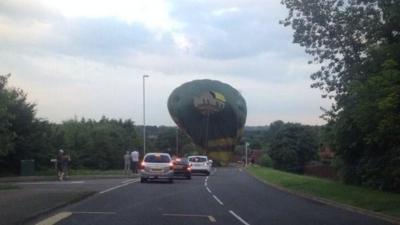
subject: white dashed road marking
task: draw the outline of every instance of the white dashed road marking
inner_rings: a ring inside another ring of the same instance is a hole
[[[246,225],[251,225],[248,223],[239,216],[234,212],[231,210],[228,211],[237,219],[241,222]]]
[[[212,193],[210,189],[207,187],[206,188],[209,193]]]
[[[213,198],[221,205],[225,205],[223,203],[217,196],[213,195]]]

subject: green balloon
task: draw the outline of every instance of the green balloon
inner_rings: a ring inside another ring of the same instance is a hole
[[[168,109],[172,118],[179,128],[186,132],[195,144],[208,151],[232,151],[242,136],[247,114],[246,103],[244,99],[238,91],[228,84],[219,81],[206,79],[204,80],[195,80],[184,84],[175,89],[168,98]]]

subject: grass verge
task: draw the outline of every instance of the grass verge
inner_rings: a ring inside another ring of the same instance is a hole
[[[265,181],[285,188],[297,192],[304,193],[349,205],[382,213],[391,216],[400,218],[400,194],[379,191],[357,186],[347,185],[342,183],[324,179],[294,174],[263,167],[254,166],[247,168],[247,171]]]

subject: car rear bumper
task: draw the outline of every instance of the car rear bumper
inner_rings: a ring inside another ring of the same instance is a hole
[[[192,173],[210,173],[210,169],[204,169],[206,168],[203,169],[200,168],[196,169],[192,169]]]
[[[187,170],[174,170],[174,175],[183,175],[187,176],[191,175],[191,172]]]
[[[168,179],[173,178],[174,171],[170,171],[165,173],[161,173],[147,172],[142,170],[141,172],[140,170],[140,176],[141,178],[150,179]]]

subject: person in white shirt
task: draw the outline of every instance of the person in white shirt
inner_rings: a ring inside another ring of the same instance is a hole
[[[131,157],[131,161],[132,171],[133,173],[137,173],[138,162],[139,160],[139,155],[138,151],[134,150],[133,152],[132,150]]]

